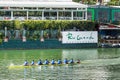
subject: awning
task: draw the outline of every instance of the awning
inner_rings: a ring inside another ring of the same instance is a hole
[[[74,2],[48,2],[34,1],[0,1],[0,7],[39,7],[52,8],[87,8],[87,5],[82,4]]]
[[[99,29],[102,30],[100,29],[105,29],[110,30],[114,29],[118,30],[119,29],[120,31],[120,27],[117,25],[109,24],[107,25],[100,25]]]

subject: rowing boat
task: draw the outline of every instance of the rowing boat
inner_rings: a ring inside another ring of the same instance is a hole
[[[65,66],[76,65],[78,63],[74,63],[70,64],[53,64],[55,65],[50,64],[46,65],[47,64],[39,65],[30,65],[26,66],[22,65],[17,65],[11,64],[9,67],[8,65],[8,69],[18,69],[31,68],[38,67],[51,66]]]

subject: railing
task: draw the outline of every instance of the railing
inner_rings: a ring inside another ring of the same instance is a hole
[[[29,16],[27,19],[27,16],[14,16],[12,19],[11,16],[3,16],[5,17],[0,16],[0,20],[27,20],[28,19],[29,20],[72,20],[72,17],[60,17],[62,16],[58,17],[59,18],[57,19],[58,18],[56,17],[52,17],[46,16],[45,17],[37,16],[39,17],[35,16]],[[73,20],[86,20],[82,17],[73,17]]]

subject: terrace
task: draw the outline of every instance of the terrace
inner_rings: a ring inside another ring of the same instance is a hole
[[[51,1],[47,0],[43,1],[44,0],[29,0],[25,1],[13,0],[5,0],[3,1],[4,0],[0,1],[0,19],[3,20],[17,20],[15,19],[22,20],[27,20],[31,19],[40,20],[87,20],[87,5],[82,4],[74,2],[73,2],[70,0],[61,0],[63,1],[57,0],[49,0]]]

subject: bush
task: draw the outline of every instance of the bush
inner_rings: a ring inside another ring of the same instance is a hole
[[[2,43],[2,39],[0,39],[0,45]]]
[[[22,21],[22,22],[18,20],[13,20],[15,21],[0,21],[0,29],[3,29],[3,31],[6,26],[8,30],[14,30],[12,29],[17,30],[15,29],[20,30],[22,30],[24,28],[26,31],[26,37],[29,39],[35,39],[35,40],[40,38],[40,36],[42,36],[47,39],[54,35],[55,36],[58,38],[61,37],[61,33],[60,32],[64,30],[69,30],[74,28],[74,27],[78,30],[82,31],[86,30],[84,31],[94,31],[96,27],[95,28],[96,22],[90,21],[85,21],[73,20],[75,21],[67,20],[28,20]],[[43,34],[42,34],[39,32],[43,31]],[[54,34],[51,32],[55,32],[55,33]],[[56,32],[54,31],[58,31]]]
[[[9,29],[22,29],[23,27],[28,30],[36,30],[40,29],[38,30],[51,29],[59,29],[60,26],[61,28],[61,30],[66,29],[73,29],[71,28],[76,27],[81,30],[81,29],[86,30],[92,30],[90,31],[94,30],[95,26],[95,22],[91,21],[83,21],[75,20],[77,21],[62,20],[55,20],[57,21],[53,20],[26,20],[21,22],[17,20],[13,20],[15,21],[0,21],[0,29],[4,29],[4,27],[7,27]]]

